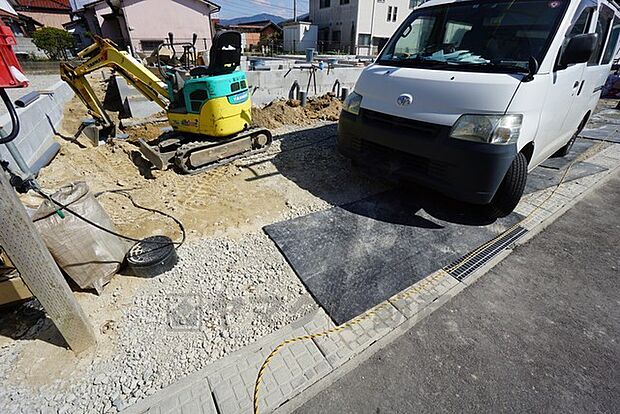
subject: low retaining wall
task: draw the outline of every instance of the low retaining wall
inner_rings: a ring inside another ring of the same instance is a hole
[[[25,108],[16,108],[21,127],[19,135],[13,142],[16,148],[32,172],[36,174],[41,168],[48,164],[60,149],[60,145],[53,139],[54,135],[53,127],[57,129],[60,125],[62,119],[64,106],[74,95],[69,85],[62,81],[57,83],[51,88],[53,94],[40,96],[37,100]],[[0,145],[0,159],[9,161],[11,168],[19,171],[17,164],[5,145]],[[4,114],[0,119],[0,124],[8,133],[12,127],[9,115]]]
[[[306,91],[310,74],[309,70],[292,69],[286,78],[284,76],[288,70],[264,71],[252,71],[247,73],[253,104],[257,106],[262,106],[267,104],[275,99],[282,98],[288,98],[290,89],[296,80],[299,83],[301,91]],[[340,81],[340,86],[352,90],[363,69],[357,67],[353,68],[339,68],[331,69],[328,74],[327,69],[316,71],[316,83],[317,88],[316,95],[322,95],[331,91],[336,81]],[[313,83],[311,81],[308,96],[315,96]]]

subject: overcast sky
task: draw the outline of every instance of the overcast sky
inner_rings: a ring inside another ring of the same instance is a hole
[[[262,13],[267,13],[284,17],[285,18],[293,18],[293,0],[214,0],[215,3],[221,6],[221,12],[214,16],[223,19],[227,19],[237,17],[250,16]],[[309,0],[297,0],[297,4],[298,16],[308,12]]]

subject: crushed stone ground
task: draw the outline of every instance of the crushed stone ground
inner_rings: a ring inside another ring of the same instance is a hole
[[[65,348],[62,338],[34,301],[0,315],[0,356],[0,406],[3,412],[93,412],[116,413],[164,387],[249,344],[312,311],[318,307],[271,240],[262,231],[263,226],[360,199],[385,189],[385,184],[372,180],[356,171],[336,150],[336,124],[319,121],[308,127],[286,126],[275,129],[276,140],[268,151],[197,176],[181,176],[173,171],[151,172],[138,168],[133,157],[138,148],[130,141],[117,140],[110,145],[82,149],[63,140],[61,153],[40,175],[41,185],[52,190],[71,181],[84,180],[96,192],[112,189],[128,189],[138,202],[148,207],[161,209],[181,219],[187,228],[189,241],[179,252],[180,264],[171,271],[151,280],[117,274],[99,298],[91,292],[75,292],[95,329],[99,341],[96,349],[77,356]],[[178,239],[180,231],[169,220],[135,209],[123,196],[103,195],[99,199],[121,231],[135,238],[162,233]],[[20,330],[11,330],[6,324],[22,321]],[[73,117],[82,116],[78,108],[74,107]]]

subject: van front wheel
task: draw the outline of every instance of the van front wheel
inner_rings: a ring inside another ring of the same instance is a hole
[[[495,217],[505,217],[512,213],[522,197],[525,188],[527,177],[527,172],[528,162],[524,154],[518,153],[513,161],[489,206],[491,215]]]

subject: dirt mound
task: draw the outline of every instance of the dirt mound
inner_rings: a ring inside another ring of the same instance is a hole
[[[300,101],[279,99],[274,101],[263,108],[253,108],[252,111],[253,122],[257,125],[265,128],[274,129],[287,125],[311,125],[321,120],[326,121],[337,121],[343,104],[332,94],[327,94],[322,96],[314,98],[309,98],[306,107],[300,107]]]

